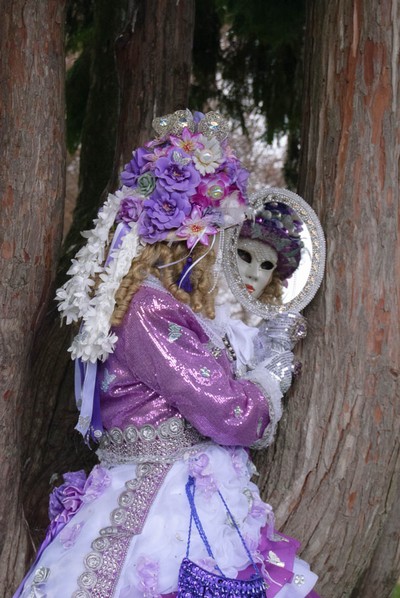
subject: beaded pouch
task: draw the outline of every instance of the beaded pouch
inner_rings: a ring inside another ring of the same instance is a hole
[[[196,598],[200,597],[207,598],[243,598],[247,597],[258,598],[266,598],[266,592],[267,586],[251,556],[250,552],[238,527],[223,497],[219,491],[217,491],[237,532],[246,551],[255,573],[249,580],[243,580],[227,578],[217,565],[216,568],[220,574],[210,572],[202,568],[189,559],[190,543],[193,519],[209,556],[215,560],[197,512],[194,501],[195,485],[194,477],[190,476],[186,486],[186,490],[191,510],[186,556],[183,560],[179,572],[177,598]]]

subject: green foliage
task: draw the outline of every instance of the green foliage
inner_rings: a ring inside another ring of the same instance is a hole
[[[75,152],[81,140],[82,130],[86,109],[90,86],[91,52],[91,46],[86,46],[83,50],[67,73],[66,78],[66,96],[67,118],[66,137],[68,150],[71,154]]]
[[[396,585],[396,586],[391,595],[391,598],[400,598],[400,585]]]
[[[201,0],[197,0],[193,60],[194,83],[190,102],[194,106],[215,106],[242,124],[245,132],[245,115],[254,108],[265,117],[267,125],[264,137],[270,144],[276,135],[288,134],[291,139],[291,149],[286,168],[286,180],[291,186],[295,186],[297,175],[298,145],[301,111],[302,74],[303,70],[302,55],[305,13],[305,0],[299,0]]]
[[[68,53],[80,51],[86,44],[92,33],[94,16],[94,0],[67,0],[65,33],[66,39],[66,52]]]
[[[85,116],[90,86],[90,76],[94,29],[94,0],[68,0],[66,11],[66,55],[79,54],[67,72],[66,79],[66,111],[67,115],[66,126],[66,134],[67,148],[70,153],[74,153],[81,141],[83,123]]]

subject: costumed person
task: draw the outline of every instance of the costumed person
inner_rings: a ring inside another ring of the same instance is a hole
[[[83,471],[64,474],[64,482],[51,493],[49,512],[51,521],[45,541],[15,597],[136,598],[215,596],[291,597],[312,596],[317,577],[296,554],[299,542],[275,531],[272,507],[261,501],[256,485],[250,480],[254,472],[246,447],[264,448],[271,440],[277,421],[282,393],[280,375],[268,368],[269,358],[248,369],[241,377],[234,368],[235,350],[213,325],[215,239],[218,232],[241,221],[245,210],[247,174],[227,143],[227,125],[220,115],[180,111],[154,121],[158,137],[137,150],[121,175],[122,188],[109,197],[99,213],[94,229],[84,234],[88,242],[77,254],[69,272],[71,278],[58,292],[59,308],[68,323],[81,320],[81,327],[69,350],[76,361],[76,397],[80,414],[77,427],[84,437],[96,441],[99,461],[87,478]],[[115,231],[108,249],[108,237]]]

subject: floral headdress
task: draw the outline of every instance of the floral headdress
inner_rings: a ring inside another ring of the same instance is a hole
[[[138,232],[142,241],[149,244],[164,240],[186,240],[189,250],[198,242],[208,245],[210,235],[214,235],[220,230],[241,220],[246,199],[246,187],[248,174],[234,155],[226,142],[227,128],[225,120],[217,113],[211,112],[204,116],[200,113],[191,114],[189,110],[182,111],[154,120],[153,126],[161,137],[136,150],[121,175],[122,184],[130,190],[122,202],[117,217],[117,221],[138,222]]]
[[[111,194],[100,210],[93,229],[82,233],[88,242],[76,255],[68,272],[71,277],[57,292],[58,308],[68,324],[82,319],[81,329],[70,347],[72,358],[94,363],[99,359],[104,361],[113,350],[118,337],[109,328],[115,304],[115,294],[133,259],[139,255],[145,245],[161,241],[186,241],[189,251],[198,243],[208,246],[210,238],[220,231],[243,220],[246,197],[247,172],[233,153],[227,142],[228,125],[221,115],[215,112],[193,114],[188,110],[182,110],[154,120],[153,126],[159,136],[136,150],[121,174],[122,187],[115,194]],[[108,237],[113,225],[117,225],[109,254],[105,262]],[[101,282],[93,295],[92,291],[96,275]]]
[[[300,262],[303,245],[300,234],[303,229],[301,221],[294,210],[287,205],[280,202],[270,202],[265,205],[263,210],[258,212],[253,221],[247,220],[243,223],[240,233],[241,237],[256,239],[260,240],[272,247],[277,252],[278,258],[276,272],[282,282],[290,278],[297,268]]]

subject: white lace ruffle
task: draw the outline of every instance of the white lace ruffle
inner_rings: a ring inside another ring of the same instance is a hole
[[[256,366],[256,368],[246,373],[242,378],[249,380],[257,385],[262,391],[268,403],[270,422],[264,432],[263,437],[254,444],[251,448],[258,449],[262,449],[270,445],[273,441],[278,423],[282,416],[282,399],[283,395],[281,391],[279,379],[267,369],[269,359]]]

